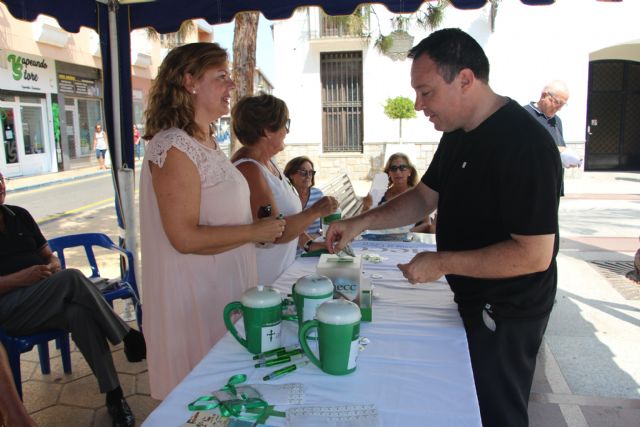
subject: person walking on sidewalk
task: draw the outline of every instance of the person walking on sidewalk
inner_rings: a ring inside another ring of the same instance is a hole
[[[5,204],[6,192],[4,177],[0,172],[0,326],[12,335],[26,335],[53,329],[58,329],[69,332],[97,379],[101,393],[106,393],[106,405],[114,426],[133,426],[136,422],[134,416],[124,397],[114,365],[109,343],[115,345],[123,341],[125,355],[130,362],[140,361],[146,357],[146,346],[142,333],[129,327],[121,318],[116,315],[93,283],[78,270],[69,268],[62,270],[59,260],[52,252],[38,225],[28,211],[23,208]]]
[[[137,160],[140,160],[141,154],[141,137],[140,132],[135,124],[133,126],[133,140],[135,147],[136,156]]]
[[[411,84],[416,93],[415,108],[423,113],[443,135],[432,162],[418,185],[378,207],[358,216],[331,223],[327,236],[327,250],[336,253],[363,230],[396,227],[412,223],[438,208],[437,252],[426,251],[418,254],[408,263],[397,266],[410,283],[428,283],[445,275],[452,290],[465,328],[483,426],[528,426],[528,403],[537,355],[553,304],[557,285],[556,257],[558,249],[558,211],[561,163],[558,150],[549,134],[525,109],[509,98],[496,94],[488,84],[489,62],[480,45],[468,34],[458,29],[444,29],[433,33],[411,49]]]
[[[537,121],[547,129],[554,141],[560,153],[564,152],[567,149],[563,134],[562,119],[556,114],[567,104],[570,95],[568,88],[564,82],[556,80],[546,85],[543,89],[538,102],[531,102],[524,107]],[[564,185],[562,185],[561,196],[564,196]],[[564,169],[562,169],[562,178],[564,178]]]
[[[100,170],[106,169],[105,162],[105,158],[108,147],[108,141],[106,132],[102,128],[101,124],[97,123],[95,126],[94,138],[93,139],[93,150],[95,151],[97,160],[98,160]]]

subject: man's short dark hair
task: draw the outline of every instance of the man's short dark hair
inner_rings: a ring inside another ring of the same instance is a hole
[[[424,54],[428,55],[438,66],[438,71],[442,77],[447,83],[451,83],[462,69],[467,68],[473,72],[476,78],[488,84],[489,74],[489,62],[481,46],[468,33],[456,28],[447,28],[432,33],[409,51],[408,57],[415,59]]]

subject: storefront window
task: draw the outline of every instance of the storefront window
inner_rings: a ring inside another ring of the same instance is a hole
[[[103,117],[102,119],[100,100],[81,99],[77,99],[79,121],[80,123],[80,145],[81,155],[87,155],[91,153],[93,136],[95,125],[100,122],[104,129]]]
[[[45,152],[45,136],[42,121],[42,108],[39,106],[21,106],[20,108],[21,112],[23,136],[25,153],[26,155],[33,154],[40,154]]]
[[[8,164],[14,164],[19,162],[19,157],[18,152],[17,141],[15,133],[15,121],[13,108],[0,108],[0,126],[2,129],[2,141],[3,139],[5,162]]]

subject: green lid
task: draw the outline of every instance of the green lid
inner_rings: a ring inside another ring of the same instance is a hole
[[[263,308],[276,306],[281,304],[282,300],[282,297],[279,291],[272,287],[266,286],[260,286],[251,288],[244,293],[241,299],[242,306],[253,308]]]
[[[300,295],[309,296],[319,296],[334,292],[334,287],[331,279],[325,276],[316,273],[310,275],[304,276],[298,279],[295,286],[295,292]]]
[[[318,307],[316,314],[316,319],[323,323],[337,325],[343,325],[352,324],[360,321],[361,317],[361,313],[359,307],[353,302],[342,299],[335,300],[330,300],[323,303]]]
[[[338,208],[335,212],[324,217],[322,219],[323,224],[328,224],[334,221],[342,219],[341,218],[341,210]]]

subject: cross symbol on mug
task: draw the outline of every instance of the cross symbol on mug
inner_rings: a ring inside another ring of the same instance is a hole
[[[275,334],[273,330],[270,330],[269,333],[265,334],[269,337],[269,341],[271,342],[273,341],[273,337]]]

